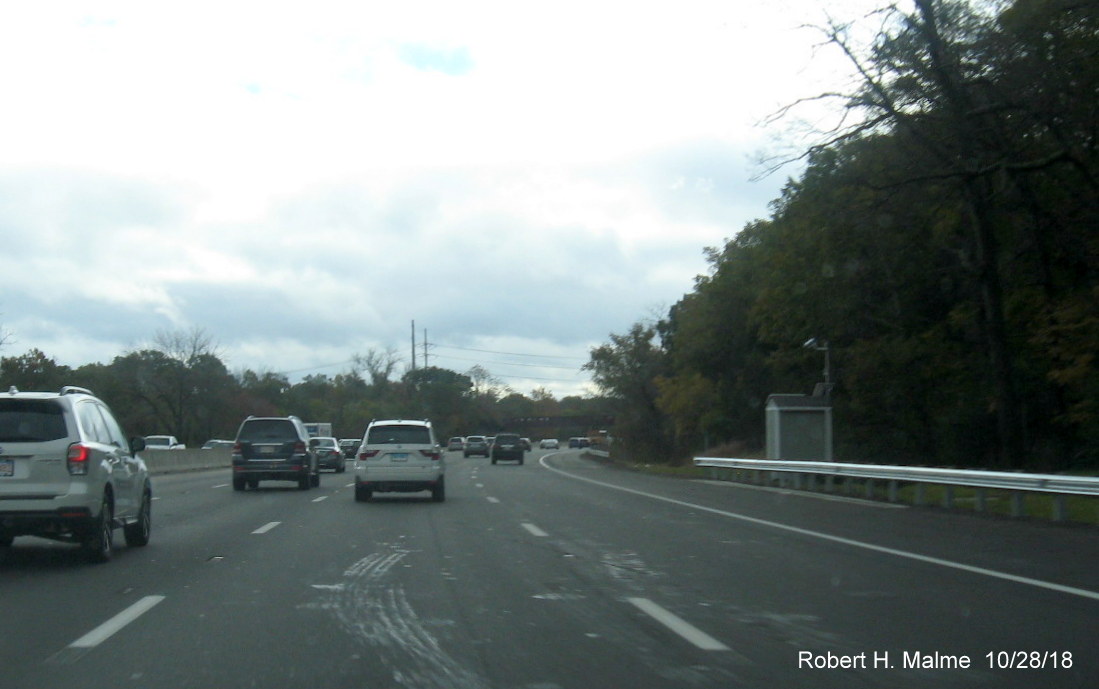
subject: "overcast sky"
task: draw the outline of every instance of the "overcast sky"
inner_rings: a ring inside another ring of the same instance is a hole
[[[673,2],[356,1],[159,3],[137,2],[6,2],[0,15],[0,326],[9,336],[5,357],[38,348],[67,366],[103,361],[150,343],[158,331],[205,329],[231,369],[333,375],[345,371],[353,354],[393,346],[409,364],[412,320],[420,342],[426,327],[431,364],[464,372],[478,363],[520,393],[543,385],[559,396],[586,391],[588,351],[640,320],[664,314],[707,268],[703,252],[763,216],[794,167],[756,182],[759,155],[790,144],[789,122],[760,125],[777,107],[820,92],[841,75],[842,62],[817,47],[821,35],[802,25],[855,16],[874,3],[809,0],[677,0]]]

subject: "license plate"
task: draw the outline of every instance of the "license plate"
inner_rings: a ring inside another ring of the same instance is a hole
[[[14,460],[10,459],[0,459],[0,477],[14,477]]]
[[[403,462],[407,461],[409,457],[408,453],[390,453],[389,457],[391,461],[399,462]]]
[[[271,446],[261,446],[259,449],[261,455],[273,455],[275,452],[275,447]]]

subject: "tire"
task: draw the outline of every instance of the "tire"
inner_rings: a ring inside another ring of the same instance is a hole
[[[105,495],[102,502],[99,514],[94,520],[90,532],[82,542],[82,546],[89,560],[94,563],[105,563],[111,559],[113,547],[113,511],[109,496]]]
[[[356,502],[366,502],[371,500],[372,492],[369,488],[364,488],[356,484],[355,489],[355,498]]]
[[[497,463],[497,459],[498,458],[494,457],[491,459],[491,463],[494,465],[498,464]]]
[[[234,491],[244,491],[246,487],[246,479],[242,477],[234,477],[232,482]]]
[[[142,502],[139,511],[138,517],[136,521],[124,527],[124,535],[127,546],[132,547],[142,547],[147,545],[149,541],[151,532],[151,494],[149,490],[145,490],[143,494]]]
[[[320,475],[319,470],[310,476],[310,487],[320,487]]]
[[[445,501],[445,481],[441,480],[432,490],[432,500],[435,502],[440,503]]]
[[[299,490],[309,490],[312,480],[311,475],[307,474],[306,475],[300,476],[298,480],[298,486]]]

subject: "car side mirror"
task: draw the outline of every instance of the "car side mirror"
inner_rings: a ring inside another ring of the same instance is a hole
[[[137,453],[142,451],[146,449],[146,442],[144,437],[134,437],[130,439],[130,453]]]

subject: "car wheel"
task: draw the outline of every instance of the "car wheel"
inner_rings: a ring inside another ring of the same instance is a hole
[[[320,474],[319,470],[310,476],[310,487],[320,487]]]
[[[113,544],[113,515],[111,503],[108,496],[104,496],[99,514],[93,523],[91,531],[83,541],[82,545],[90,561],[97,563],[107,562],[111,559]]]
[[[245,478],[241,477],[234,477],[232,482],[234,491],[244,491],[246,487],[247,483]]]
[[[311,475],[305,474],[307,475],[300,476],[298,480],[298,488],[301,490],[308,490],[311,484]]]
[[[438,484],[432,488],[432,500],[435,502],[445,502],[445,482],[441,479]]]
[[[494,457],[490,460],[493,465],[497,464],[497,459],[498,458]]]
[[[127,545],[131,547],[140,547],[148,544],[151,532],[151,494],[147,489],[143,495],[142,501],[138,516],[136,521],[124,527],[124,536]]]
[[[369,489],[356,484],[355,489],[355,500],[358,502],[366,502],[370,500],[372,496],[372,491]]]

